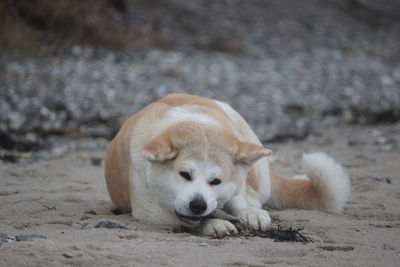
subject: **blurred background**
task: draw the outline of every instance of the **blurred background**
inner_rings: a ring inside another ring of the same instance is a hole
[[[0,146],[2,151],[31,151],[54,148],[54,138],[91,138],[104,144],[113,136],[127,117],[150,102],[174,92],[197,94],[228,102],[246,118],[264,143],[304,138],[311,133],[318,133],[329,127],[352,124],[394,123],[400,119],[400,0],[311,0],[307,1],[289,0],[190,0],[0,0]]]

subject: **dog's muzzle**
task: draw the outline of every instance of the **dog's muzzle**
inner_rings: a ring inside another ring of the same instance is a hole
[[[197,195],[192,199],[189,204],[189,208],[192,215],[184,215],[180,213],[175,210],[175,212],[178,218],[187,225],[192,226],[199,223],[204,216],[201,215],[207,210],[207,204],[203,197]]]
[[[197,224],[201,222],[202,216],[188,216],[181,214],[176,211],[175,212],[175,213],[179,220],[186,224],[187,225],[192,226]]]

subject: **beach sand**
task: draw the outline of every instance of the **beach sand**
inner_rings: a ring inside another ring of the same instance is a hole
[[[318,211],[300,210],[269,210],[272,218],[272,226],[303,227],[302,233],[313,241],[308,243],[284,242],[275,242],[271,239],[256,237],[230,237],[219,239],[195,236],[187,233],[176,233],[168,226],[146,225],[134,220],[130,214],[115,215],[111,212],[114,208],[106,190],[102,164],[97,160],[104,157],[104,149],[78,149],[74,151],[42,152],[45,156],[41,159],[30,163],[22,161],[16,164],[6,163],[0,165],[0,231],[2,238],[0,249],[0,266],[161,266],[289,266],[400,266],[400,124],[379,126],[353,126],[337,129],[322,130],[302,141],[266,144],[274,150],[274,155],[270,157],[272,171],[287,176],[302,174],[301,155],[305,152],[322,151],[327,153],[345,166],[351,178],[352,194],[343,214],[331,214]],[[124,225],[127,229],[102,229],[93,227],[100,219],[110,219]],[[5,242],[11,238],[25,234],[43,235],[30,241]]]

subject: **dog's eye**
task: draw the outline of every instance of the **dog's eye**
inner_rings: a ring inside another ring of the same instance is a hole
[[[211,185],[217,185],[221,183],[221,180],[217,178],[216,178],[209,183]]]
[[[189,173],[187,172],[182,172],[184,171],[178,173],[182,176],[182,177],[188,181],[191,181],[192,179]]]

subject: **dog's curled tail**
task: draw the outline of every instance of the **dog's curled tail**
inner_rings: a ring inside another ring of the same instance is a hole
[[[279,208],[292,208],[315,209],[336,213],[340,213],[347,201],[350,193],[350,181],[342,166],[324,153],[303,154],[303,162],[308,179],[306,180],[284,178],[274,174],[271,174],[272,187],[270,200],[268,201],[268,205]]]

